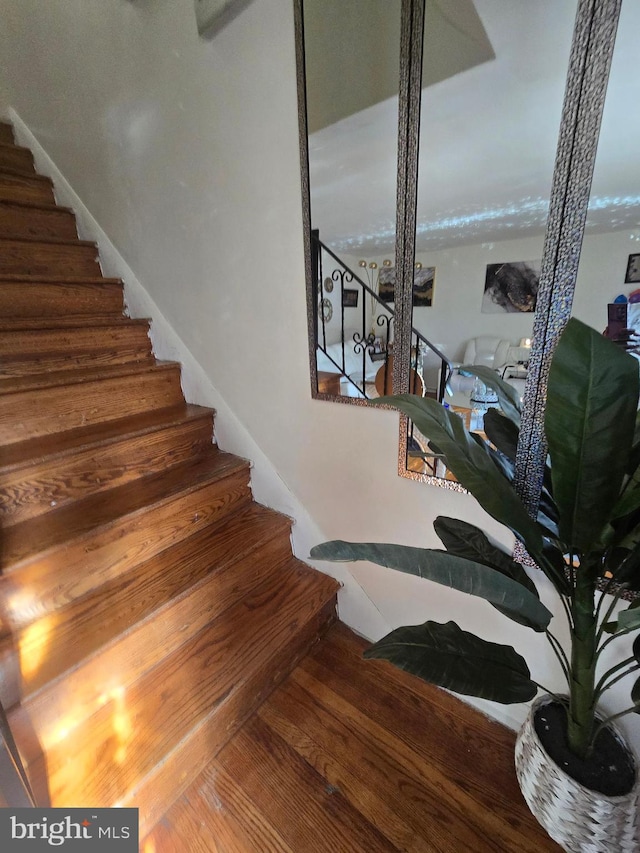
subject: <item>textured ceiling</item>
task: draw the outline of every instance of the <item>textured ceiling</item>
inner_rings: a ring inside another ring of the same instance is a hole
[[[493,241],[542,233],[546,218],[576,4],[576,0],[475,0],[475,8],[496,57],[426,87],[423,94],[418,206],[418,248],[422,250]],[[388,98],[318,131],[310,137],[310,168],[313,226],[319,228],[323,241],[338,251],[368,254],[392,253],[394,244],[397,98]],[[600,231],[640,227],[640,194],[637,146],[640,128],[636,35],[640,30],[640,3],[625,0],[613,63],[590,207],[589,228]]]

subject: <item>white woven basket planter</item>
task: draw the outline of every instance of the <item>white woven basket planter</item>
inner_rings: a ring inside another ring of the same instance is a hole
[[[549,757],[539,741],[533,722],[534,715],[540,705],[552,701],[547,695],[535,701],[517,738],[515,753],[516,774],[524,797],[532,813],[547,832],[568,853],[640,853],[640,828],[638,824],[638,813],[640,782],[638,775],[632,791],[624,796],[610,797],[584,787],[570,777]]]

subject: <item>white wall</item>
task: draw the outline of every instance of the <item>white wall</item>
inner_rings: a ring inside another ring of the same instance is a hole
[[[415,545],[438,545],[430,525],[437,514],[456,515],[484,526],[506,543],[510,539],[466,496],[396,477],[397,415],[311,400],[309,389],[292,7],[290,0],[262,0],[252,4],[212,42],[197,38],[192,0],[63,0],[45,4],[32,0],[0,0],[0,59],[6,70],[10,101],[57,164],[222,397],[319,528],[329,537],[400,541]],[[541,639],[499,617],[487,604],[388,571],[357,565],[353,571],[383,616],[367,633],[375,635],[381,626],[450,618],[490,639],[513,642],[520,651],[540,653],[532,665],[536,679],[552,687],[560,682]],[[514,725],[522,718],[525,709],[493,706],[490,712]]]

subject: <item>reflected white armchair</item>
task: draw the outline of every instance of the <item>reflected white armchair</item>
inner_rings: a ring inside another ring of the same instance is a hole
[[[491,336],[479,336],[469,340],[466,347],[462,363],[474,365],[484,365],[497,370],[509,362],[509,351],[512,346],[511,341]]]

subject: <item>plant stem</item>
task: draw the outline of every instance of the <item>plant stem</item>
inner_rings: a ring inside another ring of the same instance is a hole
[[[586,757],[592,742],[595,718],[595,673],[597,660],[596,647],[597,620],[594,612],[595,582],[587,565],[581,565],[581,570],[577,572],[572,609],[573,620],[569,710],[567,735],[570,750],[582,759]]]
[[[631,713],[638,713],[638,706],[634,704],[634,706],[616,714],[609,717],[601,721],[597,726],[594,732],[593,739],[594,741],[601,730],[614,721],[618,719]]]
[[[604,617],[601,620],[596,639],[598,645],[600,642],[604,631],[604,627],[609,620],[611,615],[623,592],[623,588],[621,586],[620,588],[613,597]],[[605,597],[605,593],[602,593],[596,611],[596,621],[599,619],[601,607],[603,601]]]
[[[609,637],[600,647],[598,651],[599,656],[602,652],[610,643],[619,638],[628,635],[632,631],[628,629],[619,632]]]
[[[635,660],[635,656],[630,656],[630,657],[620,662],[612,667],[603,674],[598,683],[596,687],[596,691],[599,691],[606,680],[620,670],[632,664]]]
[[[568,683],[570,684],[569,666],[569,662],[563,649],[560,643],[554,635],[547,629],[546,634],[552,649],[556,655]]]
[[[597,702],[602,694],[616,683],[624,678],[640,669],[640,665],[636,663],[635,665],[630,667],[625,671],[620,673],[608,683],[602,685],[603,678],[600,681],[595,693],[596,700]]]

